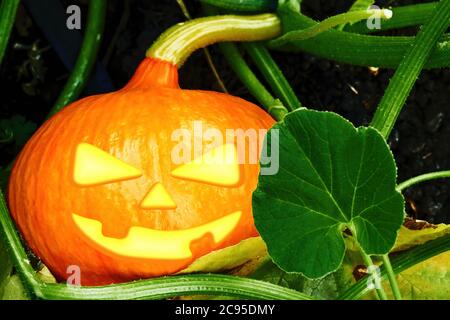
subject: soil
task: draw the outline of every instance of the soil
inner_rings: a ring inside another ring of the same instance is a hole
[[[450,168],[450,127],[447,123],[450,116],[449,106],[450,96],[450,69],[422,71],[389,140],[398,165],[398,180],[402,181],[419,174]],[[313,109],[334,111],[349,119],[356,125],[367,125],[393,74],[393,70],[381,69],[374,73],[366,67],[357,67],[333,62],[302,53],[290,54],[273,52],[273,56],[298,95],[303,105]],[[29,50],[13,49],[19,44],[29,45],[39,40],[39,47],[44,48],[50,45],[28,13],[26,7],[21,6],[6,56],[0,72],[0,85],[2,93],[2,103],[0,107],[0,119],[16,118],[14,123],[30,132],[41,123],[60,92],[69,74],[52,47],[40,54],[40,59],[31,59],[35,70],[30,74],[20,77],[18,70],[29,59]],[[185,20],[175,0],[157,1],[135,0],[121,1],[109,1],[104,39],[99,58],[104,64],[115,87],[119,88],[126,83],[143,57],[146,49],[164,30],[174,24]],[[450,222],[450,180],[439,180],[412,187],[405,191],[408,214],[413,217],[426,220],[431,223]],[[208,65],[203,52],[199,49],[180,70],[180,86],[187,89],[221,90]],[[212,45],[209,49],[221,77],[230,93],[255,102],[253,98],[235,76],[216,47]],[[353,1],[303,0],[303,12],[316,19],[322,19],[348,9]],[[8,143],[0,143],[0,166],[6,166],[21,148],[14,140]],[[188,7],[194,17],[200,14],[198,2],[186,0]],[[378,4],[395,6],[424,1],[379,1]],[[79,3],[83,12],[87,12],[86,1],[61,1],[70,4]],[[397,34],[413,34],[418,29],[411,28],[393,32]],[[24,117],[21,122],[16,119],[18,115]]]

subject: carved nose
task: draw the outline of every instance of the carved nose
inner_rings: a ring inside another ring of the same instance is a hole
[[[145,209],[175,209],[177,206],[170,195],[161,183],[157,182],[159,183],[154,184],[141,202],[140,206]]]

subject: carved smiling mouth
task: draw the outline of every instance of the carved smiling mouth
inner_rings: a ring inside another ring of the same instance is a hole
[[[171,230],[165,231],[136,226],[130,228],[126,237],[120,239],[104,236],[102,232],[102,222],[76,214],[72,213],[73,220],[83,235],[100,248],[116,255],[128,257],[150,259],[187,259],[192,257],[191,246],[192,241],[199,239],[208,234],[212,235],[216,247],[235,229],[242,215],[242,211],[236,211],[214,221],[195,227],[182,230]],[[77,147],[74,169],[74,182],[80,186],[85,187],[137,178],[142,175],[142,171],[114,157],[93,145],[86,143],[80,143]],[[191,163],[184,164],[172,170],[171,175],[175,178],[189,180],[224,187],[234,187],[240,180],[240,174],[236,149],[233,144],[224,144],[204,154],[198,159]],[[177,205],[162,184],[157,181],[138,205],[144,209],[176,209]]]
[[[143,227],[135,226],[130,228],[127,237],[120,239],[107,237],[102,234],[102,223],[97,220],[84,217],[76,214],[71,214],[74,222],[84,235],[96,244],[110,252],[122,256],[138,258],[155,259],[185,259],[193,257],[190,247],[192,241],[200,238],[209,233],[213,236],[216,245],[220,244],[236,227],[242,214],[240,210],[213,221],[193,228],[181,230],[171,230],[167,231],[155,230]]]

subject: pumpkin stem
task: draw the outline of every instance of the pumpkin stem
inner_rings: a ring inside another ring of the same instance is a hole
[[[250,16],[226,15],[205,17],[191,20],[186,22],[180,23],[170,28],[161,35],[154,43],[146,53],[147,57],[169,62],[178,67],[180,67],[184,62],[195,50],[217,42],[228,41],[257,41],[270,39],[278,36],[281,32],[281,23],[277,16],[273,14],[261,14]]]
[[[178,72],[176,66],[169,62],[147,57],[141,62],[130,81],[121,89],[123,90],[138,89],[147,89],[155,87],[179,88],[178,81]]]

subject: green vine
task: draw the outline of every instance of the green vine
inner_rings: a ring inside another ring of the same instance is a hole
[[[424,24],[430,17],[430,16],[436,7],[438,2],[430,2],[428,3],[410,5],[392,8],[393,16],[391,19],[383,21],[380,25],[381,29],[373,29],[367,28],[367,23],[364,21],[360,22],[350,25],[345,26],[344,31],[363,34],[384,31],[393,29],[397,29],[407,27],[415,26]]]
[[[390,19],[392,16],[392,11],[387,9],[375,9],[371,10],[361,10],[349,12],[333,16],[324,20],[319,23],[315,24],[308,28],[304,29],[291,31],[286,33],[279,37],[271,41],[271,46],[281,46],[287,43],[294,41],[299,41],[309,39],[314,37],[321,33],[331,29],[337,26],[360,21],[362,20],[366,20],[375,14],[379,14],[380,18],[386,19]]]
[[[389,256],[387,254],[382,256],[383,264],[383,266],[385,266],[386,271],[393,294],[396,300],[402,300],[402,299],[399,287],[397,282],[396,279]]]
[[[450,171],[448,170],[446,171],[441,171],[428,173],[414,177],[405,181],[401,183],[397,186],[397,190],[401,191],[414,185],[422,182],[437,179],[446,178],[450,178]]]
[[[237,76],[244,84],[252,95],[256,98],[266,111],[270,113],[277,121],[281,121],[288,112],[286,108],[280,100],[274,98],[267,90],[252,71],[241,55],[236,45],[232,43],[220,43],[219,47],[226,59]]]
[[[289,111],[280,100],[273,97],[272,95],[260,81],[250,68],[235,44],[226,42],[218,45],[222,53],[230,66],[236,75],[249,91],[267,112],[273,116],[277,121],[281,121]],[[268,52],[264,56],[263,49],[258,47],[256,50],[261,58],[257,63],[263,73],[268,81],[276,91],[286,84],[290,87],[281,72],[273,71],[273,73],[267,73],[262,70],[267,70],[267,64],[275,65]],[[220,13],[217,9],[208,5],[202,5],[203,11],[209,16],[214,16]],[[281,95],[292,104],[294,94],[292,89],[283,88],[287,89]],[[250,47],[252,47],[253,42],[249,42]],[[291,104],[286,104],[289,108]]]
[[[41,298],[48,299],[82,299],[86,300],[99,299],[143,299],[154,300],[171,298],[186,295],[216,295],[247,299],[270,300],[313,300],[310,296],[296,291],[262,281],[239,277],[214,274],[193,274],[195,275],[177,276],[173,276],[125,283],[101,287],[80,287],[68,286],[61,284],[51,284],[45,285],[41,292]]]
[[[1,1],[0,4],[0,65],[1,65],[8,43],[11,31],[14,24],[17,9],[20,2],[19,0],[10,0],[8,1]]]
[[[360,247],[360,252],[363,260],[367,267],[369,267],[374,265],[373,261],[369,255],[367,255]],[[380,286],[376,286],[376,291],[377,295],[380,300],[387,300],[387,295],[381,283]],[[377,276],[374,274],[372,274],[373,277]]]
[[[430,15],[435,8],[438,2],[428,2],[424,3],[402,6],[391,8],[393,12],[393,16],[391,19],[383,21],[380,30],[367,28],[367,22],[363,21],[345,25],[343,31],[363,34],[395,29],[420,25],[424,24],[428,19]],[[254,12],[269,12],[275,10],[276,4],[276,0],[249,0],[245,1],[227,0],[199,0],[203,3],[231,11]]]
[[[417,36],[414,45],[406,56],[401,62],[392,79],[377,109],[371,124],[374,128],[378,129],[385,138],[389,136],[394,124],[412,89],[414,84],[436,44],[448,27],[448,22],[450,18],[450,0],[441,0],[435,9],[428,22],[423,27]]]
[[[48,117],[52,116],[54,114],[70,103],[76,100],[83,90],[88,80],[90,74],[96,62],[97,55],[101,42],[105,17],[106,7],[106,0],[89,1],[89,10],[83,42],[75,65],[69,78],[54,105],[50,111]]]
[[[363,35],[331,29],[323,32],[315,37],[310,39],[294,41],[281,45],[270,41],[268,43],[269,49],[293,52],[306,52],[323,58],[353,65],[370,66],[388,68],[397,68],[415,41],[415,37],[395,36],[383,36]],[[283,17],[283,31],[284,33],[294,30],[304,29],[312,27],[319,23],[306,16],[283,7],[278,10],[279,15]],[[430,57],[426,63],[424,68],[441,68],[450,66],[450,43],[446,37],[434,46]]]
[[[303,106],[298,99],[294,91],[274,60],[272,58],[266,47],[260,43],[250,42],[252,43],[244,43],[243,46],[265,79],[269,84],[274,92],[290,112]]]

